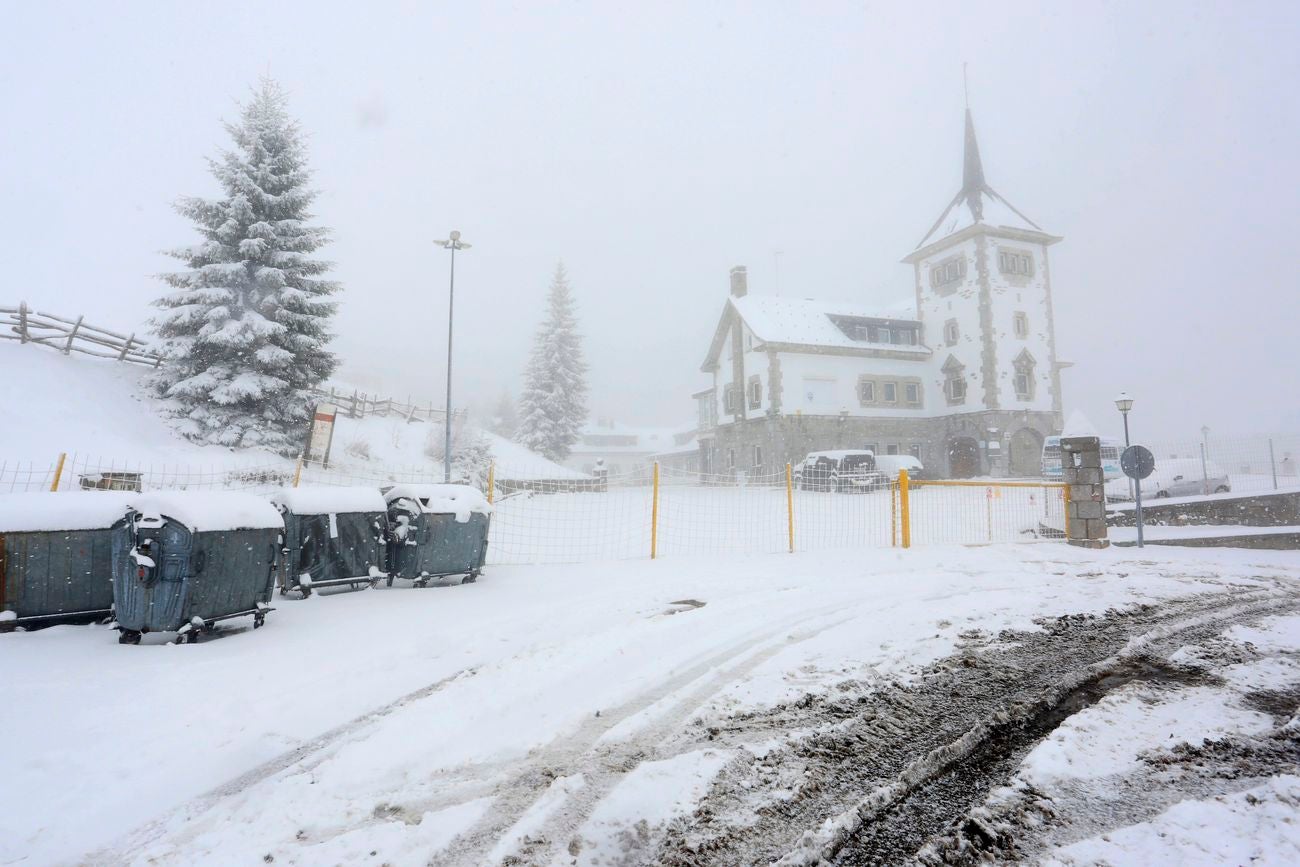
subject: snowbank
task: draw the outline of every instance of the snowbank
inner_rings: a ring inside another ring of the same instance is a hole
[[[75,530],[106,529],[123,517],[134,494],[95,491],[59,493],[44,492],[0,494],[0,533]]]
[[[273,503],[286,507],[295,515],[313,515],[386,512],[386,503],[378,488],[314,486],[313,487],[285,488],[273,493],[270,498]]]
[[[277,509],[267,500],[255,495],[229,492],[193,491],[138,494],[130,498],[130,506],[146,517],[164,517],[179,521],[195,531],[220,531],[246,529],[283,528],[283,521]]]
[[[393,487],[384,495],[388,504],[403,499],[416,502],[424,513],[437,514],[455,514],[457,522],[468,522],[471,513],[491,514],[492,508],[484,494],[472,486],[449,484],[407,484]]]

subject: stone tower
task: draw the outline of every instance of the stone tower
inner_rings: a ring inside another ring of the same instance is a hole
[[[914,266],[917,314],[923,325],[925,343],[934,350],[931,387],[939,410],[953,414],[947,434],[951,474],[1035,474],[1043,436],[1060,430],[1062,406],[1059,370],[1056,355],[1048,248],[1063,239],[1049,234],[1001,196],[986,181],[970,108],[966,111],[962,186],[914,251],[902,260]]]

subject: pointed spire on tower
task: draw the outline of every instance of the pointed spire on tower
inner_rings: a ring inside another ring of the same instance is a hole
[[[985,198],[1000,203],[1035,230],[1042,231],[1040,227],[993,190],[986,181],[970,106],[965,64],[963,64],[963,83],[966,101],[962,186],[950,203],[919,244],[918,248],[930,241],[941,228],[947,225],[943,237],[966,226],[985,222]],[[958,211],[962,203],[968,208],[971,220],[967,222]]]
[[[962,192],[958,195],[965,198],[969,204],[975,221],[979,222],[983,217],[983,205],[981,193],[988,188],[986,184],[971,112],[968,106],[965,113],[965,133]]]

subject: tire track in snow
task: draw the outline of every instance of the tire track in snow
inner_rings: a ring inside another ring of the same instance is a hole
[[[135,853],[166,834],[168,826],[178,821],[190,826],[185,833],[191,836],[202,830],[195,820],[223,800],[239,794],[257,784],[291,768],[297,773],[309,771],[331,756],[337,747],[363,737],[366,730],[385,718],[417,701],[430,697],[452,683],[477,674],[478,668],[470,667],[428,684],[337,726],[169,811],[161,817],[131,831],[122,843],[97,850],[86,855],[80,862],[88,866],[129,862]]]
[[[480,821],[429,862],[440,867],[496,863],[523,864],[548,864],[570,840],[601,800],[631,771],[643,762],[666,759],[700,747],[692,742],[674,751],[664,751],[661,744],[682,730],[691,715],[712,696],[750,673],[788,647],[807,640],[850,619],[840,605],[771,630],[767,629],[697,661],[675,676],[610,713],[589,719],[576,733],[535,753],[513,777],[497,789],[497,802]],[[615,730],[644,713],[649,717],[645,725],[623,737]],[[801,625],[836,614],[841,615],[814,628]]]

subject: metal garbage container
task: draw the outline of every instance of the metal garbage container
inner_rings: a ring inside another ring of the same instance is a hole
[[[121,643],[137,644],[145,632],[178,632],[178,641],[191,642],[219,621],[251,614],[256,629],[264,623],[275,580],[284,527],[279,511],[267,500],[250,494],[219,492],[172,492],[131,496],[126,516],[114,526],[112,540],[114,602]]]
[[[386,576],[385,567],[387,535],[387,504],[377,488],[321,486],[283,489],[272,495],[271,500],[280,511],[284,521],[283,565],[279,572],[280,595],[296,590],[305,598],[317,587],[345,585],[367,588]]]
[[[49,625],[59,623],[88,622],[109,616],[113,604],[111,527],[126,512],[128,495],[112,491],[50,493],[43,492],[0,494],[0,628]]]
[[[388,505],[389,532],[388,585],[397,577],[414,581],[415,586],[425,586],[432,578],[463,574],[462,584],[473,582],[481,574],[486,556],[491,508],[483,493],[471,486],[451,484],[412,484],[392,487],[384,495]]]

